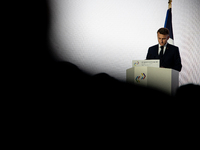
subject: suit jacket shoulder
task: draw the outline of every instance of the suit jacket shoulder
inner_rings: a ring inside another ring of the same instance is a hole
[[[158,44],[150,47],[149,46],[148,52],[146,58],[147,59],[158,59]]]
[[[156,45],[152,45],[154,46],[149,47],[149,49],[157,49],[158,48],[158,44]]]
[[[167,46],[167,48],[164,55],[163,54],[162,62],[162,66],[166,68],[170,68],[174,69],[178,71],[182,71],[181,70],[182,67],[181,60],[179,52],[179,48],[176,46],[172,45],[168,43]]]
[[[170,44],[168,42],[167,47],[169,47],[171,49],[178,49],[178,47]]]

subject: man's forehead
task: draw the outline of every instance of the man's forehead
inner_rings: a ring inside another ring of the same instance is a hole
[[[158,37],[162,38],[166,38],[168,35],[166,35],[158,33]]]

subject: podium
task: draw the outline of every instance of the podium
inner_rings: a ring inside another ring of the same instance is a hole
[[[179,86],[179,72],[175,70],[167,68],[162,68],[146,66],[134,66],[133,64],[133,67],[126,70],[126,81],[130,83],[133,83],[137,85],[141,85],[147,87],[153,88],[161,91],[166,93],[170,95],[174,95],[175,94],[177,89]],[[148,60],[144,60],[141,62],[150,61]]]

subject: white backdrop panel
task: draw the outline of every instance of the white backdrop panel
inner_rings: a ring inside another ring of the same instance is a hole
[[[158,43],[156,33],[159,28],[164,26],[165,19],[168,6],[168,0],[153,0],[155,1],[143,0],[138,1],[130,0],[50,0],[52,13],[52,22],[50,39],[55,53],[59,59],[71,62],[78,66],[81,69],[91,74],[96,74],[102,72],[104,72],[118,79],[125,81],[126,69],[130,68],[133,60],[145,59],[147,53],[148,47]],[[180,76],[180,85],[190,83],[200,84],[199,73],[200,75],[200,51],[198,47],[200,36],[199,27],[200,29],[200,10],[199,8],[200,4],[199,0],[186,1],[174,0],[172,4],[172,17],[174,36],[174,44],[179,47],[183,67]]]

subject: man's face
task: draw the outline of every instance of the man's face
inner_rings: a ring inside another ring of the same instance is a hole
[[[158,37],[158,41],[161,46],[164,46],[167,42],[168,38],[169,40],[169,35],[165,35],[161,34],[158,32],[157,35]]]

